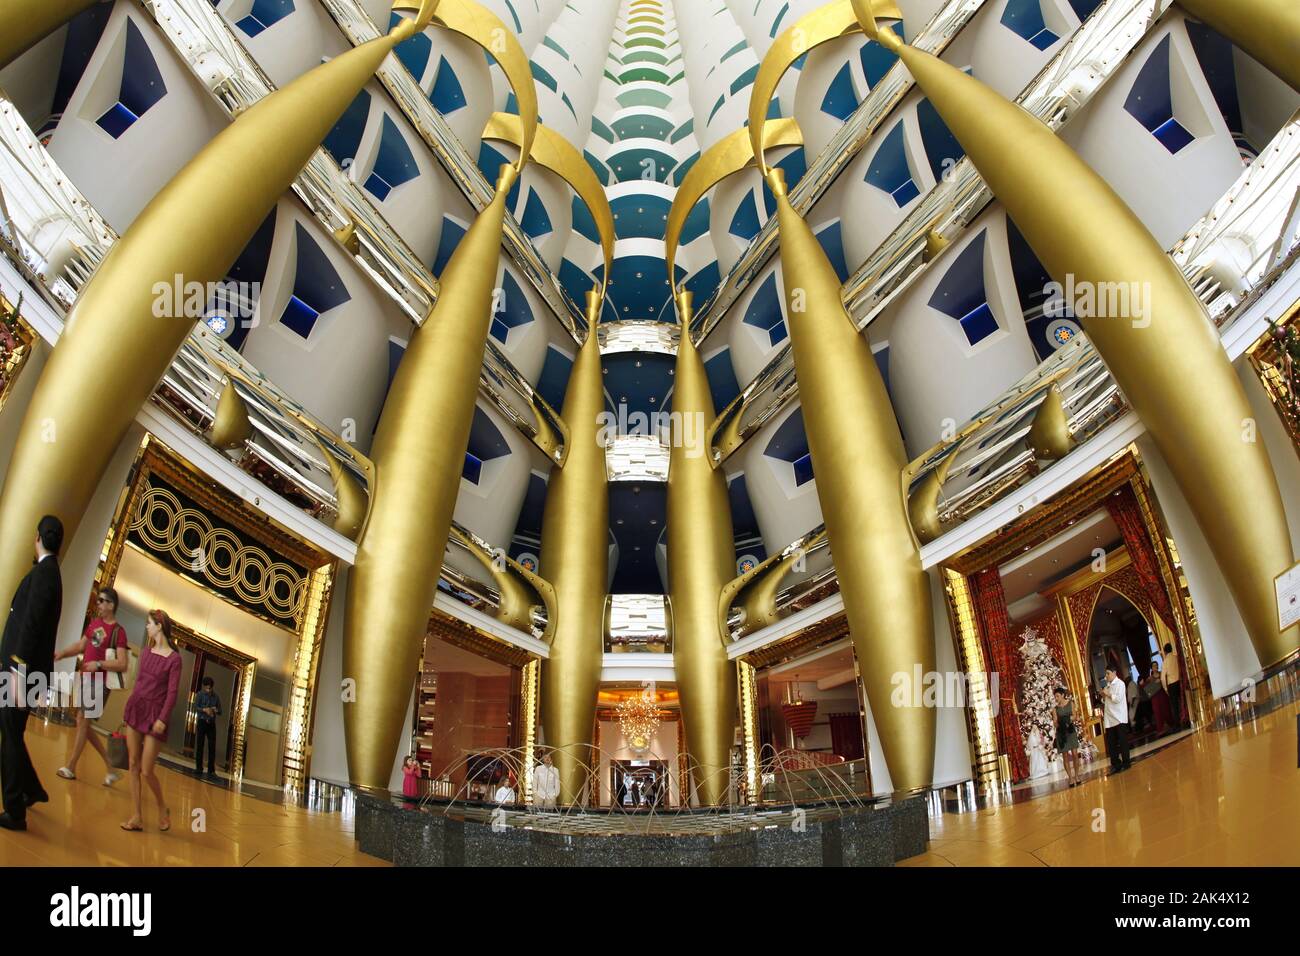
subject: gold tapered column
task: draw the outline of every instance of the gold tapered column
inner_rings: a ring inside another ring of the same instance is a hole
[[[935,649],[929,584],[910,525],[903,470],[908,463],[893,409],[866,336],[858,332],[843,308],[838,278],[814,234],[789,203],[781,170],[770,168],[767,179],[778,202],[780,244],[789,329],[804,418],[819,499],[863,681],[895,791],[928,787],[933,775],[936,717],[933,707],[912,706],[921,694],[908,695],[908,705],[896,706],[892,699],[898,674],[910,682],[917,664],[925,674],[934,671]]]
[[[59,515],[71,537],[116,448],[195,322],[191,317],[155,317],[156,284],[220,281],[318,146],[394,46],[414,31],[417,21],[405,21],[391,33],[334,58],[260,101],[221,132],[165,186],[109,251],[70,313],[62,336],[44,368],[23,421],[0,501],[0,594],[10,596],[29,567],[32,532],[43,513]],[[8,612],[6,603],[0,606],[0,624]]]
[[[1300,92],[1300,4],[1293,0],[1177,0],[1177,5],[1225,36],[1251,56],[1282,78],[1296,90]]]
[[[440,295],[427,321],[415,332],[392,383],[374,439],[370,510],[349,579],[343,651],[343,679],[355,681],[355,700],[345,704],[344,719],[350,781],[364,787],[387,788],[443,563],[472,423],[489,326],[497,263],[501,248],[506,198],[518,172],[511,166],[502,166],[496,194],[457,246],[442,276]]]
[[[558,604],[558,617],[548,658],[542,665],[541,711],[546,746],[558,749],[554,759],[561,780],[561,803],[577,803],[586,781],[604,643],[604,607],[608,584],[609,511],[605,449],[598,439],[601,413],[605,410],[601,357],[596,330],[603,302],[603,290],[588,292],[587,311],[588,335],[572,368],[561,413],[571,429],[569,452],[563,467],[552,469],[543,516],[540,572],[553,584]]]
[[[253,430],[246,405],[235,387],[233,380],[227,379],[219,398],[215,417],[209,435],[209,440],[215,447],[225,450],[235,450],[243,447],[252,434]]]
[[[1300,625],[1279,634],[1273,579],[1293,563],[1294,555],[1281,496],[1267,451],[1249,429],[1253,412],[1212,323],[1178,268],[1121,198],[1076,153],[1039,120],[965,73],[900,41],[888,31],[878,31],[882,43],[896,51],[1052,277],[1065,288],[1104,299],[1116,285],[1129,294],[1131,315],[1099,318],[1080,314],[1081,324],[1167,461],[1217,559],[1263,666],[1269,666],[1300,647]]]
[[[691,293],[683,291],[677,295],[678,318],[683,327],[674,372],[673,419],[682,418],[672,437],[667,487],[667,545],[668,589],[671,600],[674,665],[680,691],[686,741],[695,776],[693,792],[702,805],[718,805],[727,801],[736,705],[736,672],[719,634],[718,595],[735,574],[734,537],[724,472],[711,466],[705,430],[714,417],[713,402],[703,363],[689,333],[691,318]]]
[[[100,0],[6,0],[0,7],[0,70],[26,51],[83,11],[94,5]]]
[[[1072,446],[1072,438],[1060,391],[1055,384],[1047,389],[1042,402],[1036,412],[1027,436],[1028,445],[1036,460],[1045,461],[1059,460],[1068,454]]]
[[[329,469],[336,499],[337,514],[332,524],[333,529],[354,542],[364,526],[369,506],[368,492],[363,490],[350,471],[342,465],[333,452],[317,437],[317,445]],[[371,473],[367,462],[367,475]]]

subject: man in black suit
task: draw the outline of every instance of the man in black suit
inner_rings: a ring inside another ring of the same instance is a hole
[[[0,643],[0,667],[11,683],[10,699],[0,708],[0,783],[3,787],[4,812],[0,814],[0,827],[11,830],[25,830],[28,806],[48,800],[25,746],[24,735],[29,712],[27,696],[30,688],[38,683],[47,688],[53,669],[54,646],[62,605],[61,576],[57,559],[64,535],[63,525],[57,517],[48,515],[39,522],[35,544],[36,559],[33,568],[23,579],[15,593]]]

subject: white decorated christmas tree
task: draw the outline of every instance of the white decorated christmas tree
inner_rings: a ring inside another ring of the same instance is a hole
[[[1067,686],[1061,668],[1053,658],[1047,646],[1034,628],[1026,628],[1022,635],[1022,643],[1019,650],[1022,658],[1020,689],[1020,720],[1023,743],[1027,751],[1031,750],[1031,738],[1036,730],[1049,763],[1054,764],[1060,756],[1054,745],[1057,725],[1054,692],[1057,687]],[[1078,701],[1074,701],[1073,721],[1080,743],[1079,754],[1086,761],[1091,760],[1095,753],[1095,747],[1087,740],[1081,721]]]

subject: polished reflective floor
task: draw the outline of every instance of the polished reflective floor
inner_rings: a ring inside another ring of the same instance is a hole
[[[1293,704],[1243,726],[1219,733],[1198,732],[1140,759],[1124,774],[1091,778],[1081,787],[1014,799],[968,812],[946,812],[931,821],[931,851],[899,864],[914,866],[1025,866],[1300,865],[1300,770],[1297,766],[1297,725],[1300,706]],[[173,815],[173,830],[160,834],[152,798],[146,795],[146,831],[128,834],[117,827],[131,812],[126,779],[110,789],[102,786],[103,765],[92,751],[83,756],[76,782],[57,778],[72,729],[33,720],[27,736],[32,757],[52,801],[29,810],[27,832],[0,831],[0,865],[269,866],[387,866],[356,849],[350,812],[311,810],[208,784],[184,772],[162,767],[159,772]],[[192,829],[199,818],[206,828]]]
[[[26,832],[0,831],[0,866],[390,866],[387,862],[360,853],[354,841],[352,816],[341,812],[319,812],[268,800],[204,782],[184,772],[161,765],[157,772],[172,813],[172,829],[165,833],[157,830],[158,814],[152,796],[145,792],[143,832],[124,832],[118,826],[132,814],[129,784],[125,777],[112,788],[103,787],[104,764],[88,747],[77,768],[78,780],[69,781],[56,776],[72,738],[73,729],[32,719],[26,736],[31,756],[51,801],[28,810]],[[204,829],[194,829],[201,819]]]
[[[1300,772],[1297,748],[1297,705],[1293,704],[1239,727],[1218,733],[1198,732],[1134,762],[1131,769],[1116,776],[1093,777],[1081,786],[965,813],[946,813],[931,820],[931,851],[899,864],[914,866],[1207,866],[1300,865]]]

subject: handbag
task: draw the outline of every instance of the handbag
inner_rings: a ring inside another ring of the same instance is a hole
[[[110,637],[110,644],[105,653],[105,661],[117,661],[120,654],[127,658],[127,670],[117,671],[110,670],[105,672],[106,687],[111,690],[121,690],[129,688],[129,671],[130,667],[129,650],[124,641],[121,647],[113,645]],[[122,630],[119,624],[113,632],[113,638]]]
[[[1054,748],[1059,751],[1063,750],[1072,729],[1072,714],[1068,713],[1063,715],[1059,715],[1057,719],[1057,724],[1054,742]]]
[[[127,770],[129,766],[129,756],[126,739],[122,732],[122,725],[119,725],[118,729],[108,737],[106,752],[106,758],[110,766],[117,770]]]

